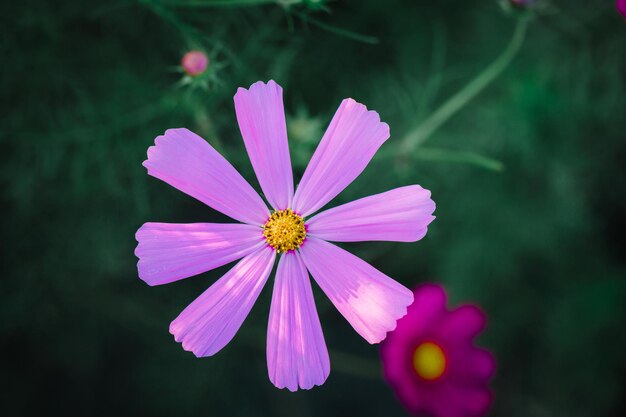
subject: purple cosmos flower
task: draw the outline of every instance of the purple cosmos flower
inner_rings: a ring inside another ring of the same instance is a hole
[[[313,215],[349,185],[365,168],[377,150],[389,136],[389,127],[380,121],[379,115],[351,99],[345,99],[340,105],[310,162],[295,193],[287,137],[281,87],[271,80],[266,84],[258,81],[247,90],[240,88],[234,98],[237,117],[247,151],[263,192],[273,211],[234,168],[205,140],[186,129],[172,129],[156,139],[144,164],[149,173],[241,223],[227,224],[200,223],[194,224],[145,223],[136,233],[139,277],[150,285],[160,285],[196,275],[242,258],[236,265],[192,303],[171,323],[170,331],[185,349],[200,357],[214,355],[234,337],[265,284],[279,253],[267,335],[267,360],[270,380],[279,388],[308,389],[325,382],[330,370],[329,358],[313,298],[308,272],[356,331],[370,343],[381,342],[414,299],[412,292],[354,255],[328,242],[376,241],[381,240],[411,242],[425,237],[435,206],[428,191],[417,185],[403,187],[354,201]]]
[[[414,290],[414,302],[408,309],[407,315],[398,322],[396,330],[390,333],[381,347],[381,354],[385,377],[395,390],[397,396],[409,411],[415,414],[422,413],[437,417],[474,417],[484,415],[491,402],[491,392],[486,385],[495,372],[495,362],[490,352],[473,346],[473,339],[484,329],[485,317],[481,310],[472,305],[464,305],[451,311],[446,310],[446,297],[443,287],[425,283]]]
[[[617,0],[616,2],[616,6],[620,14],[625,18],[626,18],[626,0]]]
[[[188,52],[183,56],[181,64],[182,67],[187,74],[191,76],[196,76],[202,74],[206,69],[208,65],[209,61],[208,57],[203,51],[193,50]]]

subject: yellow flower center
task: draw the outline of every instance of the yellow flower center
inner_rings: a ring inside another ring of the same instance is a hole
[[[304,221],[302,217],[296,214],[290,209],[276,211],[273,213],[263,227],[263,233],[269,245],[273,247],[278,253],[297,249],[303,242],[306,236],[306,231]]]
[[[434,343],[426,342],[419,345],[415,350],[413,356],[413,364],[416,374],[425,380],[432,381],[440,377],[444,372],[446,368],[446,357],[441,347]]]

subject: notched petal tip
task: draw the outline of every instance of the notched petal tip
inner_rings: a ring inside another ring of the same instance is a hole
[[[432,200],[431,195],[432,195],[431,191],[422,187],[418,185],[414,185],[417,194],[419,194],[417,198],[418,203],[415,205],[420,207],[424,214],[427,214],[423,217],[423,221],[420,228],[416,233],[414,241],[419,241],[427,235],[428,231],[428,226],[437,218],[433,214],[436,209],[436,203]]]
[[[272,383],[276,388],[289,390],[291,392],[296,392],[299,390],[310,390],[318,386],[323,386],[329,376],[329,372],[324,375],[323,380],[310,383],[312,384],[302,384],[298,383],[297,385],[293,386],[287,386],[282,384],[278,384]]]
[[[154,140],[154,145],[148,147],[147,152],[147,158],[142,164],[148,171],[150,174],[151,167],[149,166],[151,161],[156,155],[160,148],[164,145],[166,141],[174,140],[174,136],[182,134],[189,134],[193,133],[186,128],[169,128],[161,135],[157,136]]]
[[[156,224],[157,223],[151,222],[145,222],[138,228],[134,236],[135,236],[135,240],[140,244],[142,240],[143,235],[145,234],[147,229]]]
[[[183,329],[181,324],[179,322],[177,318],[170,323],[169,329],[169,333],[174,336],[174,340],[178,343],[184,343],[182,337],[180,333]]]
[[[249,91],[249,90],[243,87],[238,87],[236,93],[234,97],[236,99],[241,96],[246,95]]]
[[[322,375],[320,379],[313,381],[305,382],[299,381],[295,383],[289,383],[287,384],[274,380],[270,377],[270,381],[276,388],[281,389],[286,389],[291,392],[295,392],[299,390],[310,390],[318,386],[323,386],[329,376],[330,370],[328,370]]]
[[[160,285],[159,283],[151,281],[147,278],[146,279],[145,275],[140,272],[139,267],[138,269],[138,275],[141,280],[148,285],[148,286],[153,287]]]
[[[180,134],[185,133],[183,134],[191,133],[188,128],[180,127],[178,128],[170,128],[166,130],[163,136],[169,136],[177,134]]]
[[[341,105],[345,105],[349,107],[355,106],[359,109],[364,112],[368,112],[369,111],[367,107],[367,106],[352,98],[348,97],[343,100],[342,101]],[[377,115],[376,111],[372,111],[373,113]]]
[[[396,329],[398,325],[398,321],[404,317],[408,314],[408,308],[413,304],[414,300],[414,295],[410,290],[406,289],[406,293],[404,294],[407,298],[404,308],[398,312],[393,323],[385,333],[381,335],[382,337],[375,341],[371,341],[366,339],[370,344],[377,344],[383,342],[387,338],[388,334],[392,332]]]
[[[281,389],[286,389],[291,392],[295,392],[299,390],[310,390],[318,386],[323,386],[329,376],[330,372],[330,365],[324,369],[322,374],[316,380],[302,381],[293,381],[286,383],[273,379],[270,375],[270,381],[276,388]]]
[[[345,98],[340,105],[340,107],[344,106],[348,109],[355,106],[357,110],[365,113],[365,117],[371,117],[373,121],[379,125],[383,132],[386,132],[386,141],[390,136],[390,127],[386,122],[382,122],[380,115],[377,111],[373,110],[369,110],[367,106],[359,102],[352,98]]]
[[[383,129],[386,133],[385,134],[387,137],[388,140],[390,136],[390,128],[388,124],[384,122],[380,122],[381,125]],[[377,113],[376,113],[377,115],[379,114]]]
[[[155,145],[150,148],[157,148],[165,143],[165,142],[174,140],[181,135],[191,135],[195,134],[188,129],[180,127],[182,128],[170,128],[166,130],[163,134],[156,137],[154,141]]]
[[[142,267],[142,257],[141,252],[143,248],[142,239],[144,233],[151,223],[150,222],[146,222],[136,231],[135,236],[135,240],[138,242],[134,250],[134,255],[138,258],[137,265],[137,269],[138,277],[149,286],[154,286],[158,284],[149,281],[146,276]]]
[[[263,81],[258,81],[250,85],[247,89],[243,87],[239,87],[236,92],[235,97],[236,98],[241,95],[249,94],[258,90],[263,89],[274,89],[282,94],[282,87],[273,80],[271,78],[267,83]]]
[[[278,92],[282,93],[282,87],[272,79],[270,79],[265,83],[261,81],[259,81],[253,84],[250,88],[251,91],[254,87],[254,89],[263,88],[269,88],[274,89]]]
[[[190,346],[188,342],[184,339],[182,334],[183,330],[182,326],[176,324],[177,319],[170,323],[169,329],[169,333],[173,336],[176,343],[179,343],[184,351],[192,353],[196,358],[200,358],[213,356],[217,352],[205,351],[204,352],[197,346]]]
[[[144,263],[144,262],[141,258],[137,253],[139,249],[139,244],[135,250],[135,254],[139,259],[137,263],[137,274],[141,281],[142,281],[149,286],[152,287],[162,284],[162,282],[156,281],[152,279],[151,280],[149,276],[150,275],[145,272],[145,268],[143,267]]]

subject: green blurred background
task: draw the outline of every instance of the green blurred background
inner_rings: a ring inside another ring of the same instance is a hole
[[[506,47],[518,21],[532,16],[505,10],[494,0],[380,1],[232,1],[198,0],[181,2],[144,0],[99,2],[63,1],[3,2],[0,8],[1,93],[4,110],[0,113],[3,272],[0,296],[1,397],[3,415],[123,416],[127,415],[226,416],[403,416],[405,412],[379,374],[378,348],[362,341],[315,286],[317,304],[330,352],[332,373],[324,386],[294,394],[274,388],[267,378],[264,344],[272,285],[268,285],[235,339],[214,358],[197,359],[174,342],[167,325],[184,307],[227,270],[227,266],[168,286],[149,287],[137,277],[134,232],[145,221],[183,222],[226,221],[224,217],[149,175],[141,165],[154,138],[170,127],[187,127],[211,141],[252,183],[256,184],[236,123],[232,98],[237,87],[272,78],[284,87],[294,171],[299,177],[341,98],[352,97],[377,110],[393,134],[369,167],[332,205],[413,182],[432,190],[437,218],[424,241],[408,244],[378,242],[343,245],[409,287],[428,280],[445,284],[453,306],[470,300],[483,306],[490,323],[478,342],[495,352],[500,367],[492,385],[495,393],[493,416],[623,416],[626,409],[626,23],[610,1],[566,0],[544,3],[533,16],[519,54],[498,78],[411,152],[400,152],[401,144],[435,110],[488,66]],[[178,67],[182,54],[193,48],[208,51],[212,63],[206,76],[186,83]]]

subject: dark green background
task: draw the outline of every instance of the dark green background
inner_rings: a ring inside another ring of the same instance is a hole
[[[236,338],[217,356],[198,360],[174,342],[167,325],[184,307],[227,270],[227,266],[171,285],[150,288],[137,277],[134,232],[144,222],[227,221],[224,217],[147,174],[141,164],[155,137],[170,127],[188,127],[208,139],[256,186],[236,122],[232,99],[237,87],[272,78],[284,87],[295,173],[299,176],[341,98],[352,97],[375,109],[391,126],[392,137],[382,148],[393,155],[404,136],[504,50],[519,14],[505,12],[492,0],[382,1],[328,2],[328,14],[311,1],[286,7],[275,4],[235,7],[176,7],[155,2],[5,1],[0,8],[0,91],[4,110],[0,113],[2,233],[2,283],[0,291],[1,415],[123,416],[128,415],[224,416],[405,415],[379,373],[378,348],[361,340],[315,286],[318,308],[331,356],[332,373],[324,386],[294,394],[274,388],[266,377],[265,338],[271,285],[267,286]],[[493,416],[622,416],[626,409],[626,170],[626,22],[615,12],[613,1],[563,0],[547,4],[532,22],[520,54],[499,78],[439,130],[411,158],[377,157],[366,170],[332,205],[413,182],[432,190],[437,217],[424,241],[412,244],[361,243],[344,246],[409,287],[426,280],[446,284],[452,304],[474,300],[489,314],[489,326],[478,342],[494,351],[498,361]],[[209,89],[200,81],[182,87],[177,66],[183,53],[194,46],[212,52]],[[379,38],[377,44],[362,43],[339,31],[304,22],[308,16],[339,29]],[[498,171],[464,161],[466,152],[499,160],[504,168]]]

